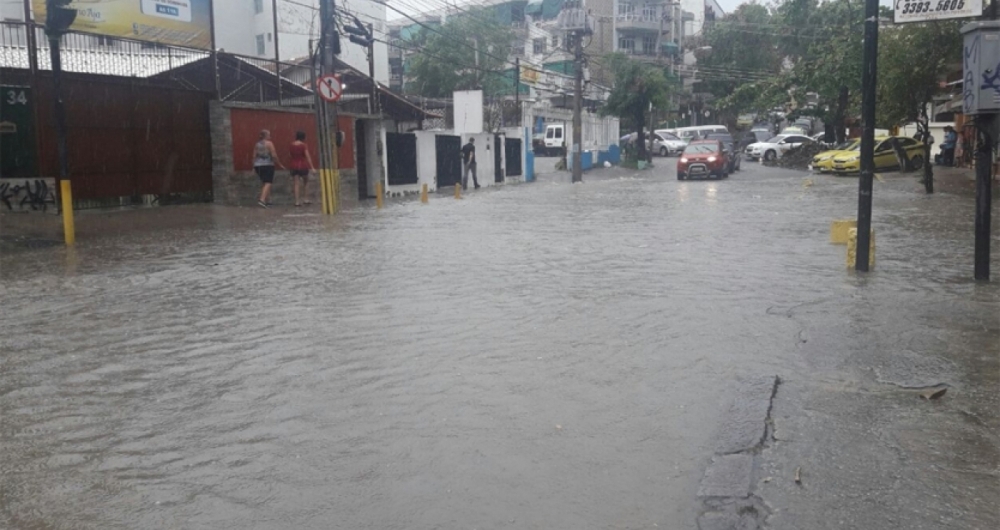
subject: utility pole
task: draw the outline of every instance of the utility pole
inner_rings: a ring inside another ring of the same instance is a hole
[[[978,145],[975,154],[976,195],[974,277],[978,281],[989,281],[990,273],[993,148],[996,141],[995,133],[997,116],[1000,111],[1000,98],[997,94],[995,69],[1000,52],[995,44],[1000,35],[1000,25],[997,0],[993,0],[990,15],[983,20],[969,23],[962,27],[964,46],[963,62],[964,78],[977,80],[971,87],[966,80],[963,114],[975,116]],[[993,81],[989,82],[988,72],[992,71]]]
[[[379,95],[379,88],[375,78],[374,64],[374,40],[372,39],[368,41],[367,51],[369,71],[369,75],[371,82],[371,114],[380,114]],[[369,22],[368,27],[369,34],[373,34],[373,25]]]
[[[518,110],[520,109],[519,98],[520,76],[520,58],[516,56],[515,61],[515,70],[514,87],[515,95],[515,106]]]
[[[336,106],[322,101],[317,101],[317,123],[320,143],[321,177],[321,184],[324,191],[323,212],[328,215],[336,213],[339,202],[337,194],[339,186],[338,152],[335,144],[339,131]],[[320,24],[321,32],[318,52],[319,58],[319,70],[322,75],[335,74],[335,56],[340,53],[339,35],[334,20],[334,14],[336,9],[335,0],[320,0]]]
[[[574,98],[572,161],[572,182],[582,182],[582,154],[581,150],[582,138],[582,123],[583,79],[583,31],[575,31],[574,36],[575,61]]]
[[[282,106],[283,101],[283,91],[281,75],[279,40],[279,27],[277,5],[277,0],[272,0],[273,28],[274,55],[275,67],[275,73],[277,80],[277,90],[279,106]]]
[[[77,18],[77,11],[68,7],[71,0],[46,0],[46,22],[45,27],[50,45],[50,57],[52,70],[54,109],[57,137],[57,150],[59,162],[59,181],[64,227],[64,238],[67,245],[73,245],[75,241],[75,232],[73,216],[71,182],[69,176],[66,113],[62,93],[61,38]]]
[[[876,106],[876,83],[877,69],[879,4],[878,0],[865,0],[864,38],[862,78],[862,119],[863,125],[860,149],[860,170],[857,227],[857,241],[855,271],[865,272],[869,271],[873,184],[874,172],[874,137]]]

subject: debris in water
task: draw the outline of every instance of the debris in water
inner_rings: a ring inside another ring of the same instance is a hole
[[[947,390],[947,387],[941,387],[939,388],[934,388],[926,390],[920,394],[920,398],[928,400],[935,400],[940,398],[944,396]]]
[[[796,468],[794,478],[795,483],[801,485],[801,466],[800,466]]]

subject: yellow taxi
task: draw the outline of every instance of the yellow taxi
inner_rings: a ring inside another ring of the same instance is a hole
[[[825,172],[829,172],[833,170],[833,158],[840,156],[849,156],[860,149],[860,140],[854,139],[845,142],[835,147],[834,149],[818,153],[812,160],[810,167],[813,171]]]
[[[903,169],[919,169],[924,165],[923,146],[920,142],[912,138],[898,136],[894,137],[875,137],[874,161],[876,170]],[[832,160],[832,172],[838,174],[858,173],[860,169],[860,150],[834,156]],[[906,168],[899,168],[899,163],[892,145],[893,140],[898,141],[907,156]]]

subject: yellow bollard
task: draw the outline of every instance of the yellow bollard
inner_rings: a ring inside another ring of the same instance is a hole
[[[854,268],[856,261],[857,237],[858,228],[848,228],[847,255],[847,259],[846,261],[848,268]],[[875,240],[875,233],[872,228],[870,235],[869,258],[869,270],[874,270],[875,264],[875,253],[876,249]]]
[[[61,180],[60,183],[63,224],[64,224],[64,237],[66,245],[75,245],[75,231],[73,205],[72,201],[71,180]]]
[[[383,185],[381,181],[376,182],[376,204],[378,209],[383,209],[384,200]]]
[[[328,187],[330,191],[330,200],[329,209],[331,214],[336,214],[339,210],[339,202],[340,184],[339,169],[331,169],[329,173],[329,180]]]
[[[428,203],[428,184],[424,183],[421,188],[421,194],[420,198],[421,202],[425,204]]]
[[[455,199],[461,199],[461,188],[460,184],[455,184],[454,191],[454,195]]]
[[[328,215],[331,213],[329,209],[329,201],[330,191],[328,188],[329,177],[328,179],[329,169],[321,169],[320,172],[321,198],[322,210],[323,214]]]
[[[840,219],[832,221],[830,229],[830,242],[836,244],[846,244],[848,241],[848,229],[857,227],[857,221],[852,219]]]

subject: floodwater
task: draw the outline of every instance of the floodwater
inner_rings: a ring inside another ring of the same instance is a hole
[[[924,528],[970,528],[999,521],[995,509],[1000,458],[997,440],[1000,288],[972,283],[972,198],[944,193],[925,198],[911,179],[876,184],[877,271],[861,278],[846,270],[843,247],[828,244],[829,220],[855,216],[856,182],[763,168],[752,163],[726,181],[676,182],[671,159],[652,172],[610,171],[573,186],[565,173],[530,184],[468,193],[461,202],[450,198],[351,207],[334,219],[288,207],[265,210],[192,206],[78,215],[78,249],[70,252],[58,247],[7,252],[0,258],[3,330],[0,364],[0,529],[143,529],[692,528],[703,507],[695,495],[738,379],[773,373],[797,390],[783,406],[793,418],[811,385],[898,388],[944,382],[953,388],[947,399],[978,419],[963,431],[962,457],[987,480],[948,525]],[[833,487],[849,489],[886,469],[860,469]],[[896,528],[901,516],[895,511],[858,528]],[[832,492],[811,502],[834,511],[846,498]],[[920,452],[893,465],[921,468]],[[968,493],[941,487],[944,504]],[[936,481],[930,468],[912,479],[928,485]],[[948,452],[948,433],[942,431],[937,449]],[[899,512],[925,501],[915,498],[896,506]],[[818,435],[816,452],[833,454]]]

